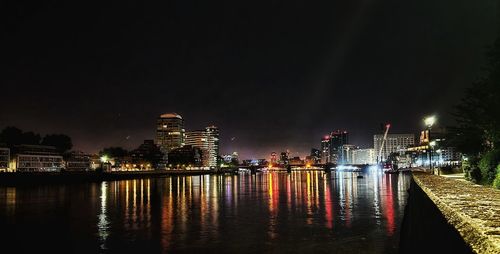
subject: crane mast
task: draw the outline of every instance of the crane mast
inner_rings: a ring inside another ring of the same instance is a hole
[[[382,160],[382,153],[387,137],[389,130],[391,126],[390,124],[386,124],[386,126],[384,127],[386,127],[382,142],[382,143],[379,150],[378,155],[379,162],[383,161]]]

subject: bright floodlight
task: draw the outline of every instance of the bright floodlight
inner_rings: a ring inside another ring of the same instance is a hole
[[[434,116],[428,116],[430,117],[426,117],[424,120],[426,126],[431,127],[433,126],[436,121],[436,117]]]
[[[101,162],[106,163],[107,163],[109,159],[108,156],[104,155],[100,157]]]

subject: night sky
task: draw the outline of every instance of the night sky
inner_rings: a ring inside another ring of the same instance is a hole
[[[334,129],[347,129],[350,133],[351,143],[365,147],[372,146],[373,134],[380,131],[380,124],[388,121],[393,124],[393,132],[417,132],[424,115],[437,113],[442,124],[450,123],[449,112],[479,73],[487,47],[497,36],[498,0],[430,0],[408,1],[395,0],[313,1],[202,1],[195,3],[185,1],[164,1],[163,5],[148,4],[141,1],[92,2],[86,1],[3,1],[0,5],[1,34],[0,79],[1,89],[0,128],[11,125],[41,133],[66,133],[72,137],[76,149],[94,153],[104,146],[123,146],[130,149],[154,137],[156,119],[161,113],[176,112],[184,117],[187,129],[199,129],[213,124],[221,128],[222,152],[239,151],[243,158],[268,156],[269,152],[290,149],[293,155],[305,155],[313,147],[319,147],[321,137]]]

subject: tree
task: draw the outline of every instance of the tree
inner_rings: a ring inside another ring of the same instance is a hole
[[[53,146],[61,153],[64,153],[70,150],[73,146],[71,138],[69,136],[62,134],[49,134],[51,135],[46,135],[41,143],[42,145]]]
[[[20,144],[21,140],[22,140],[23,132],[21,129],[14,127],[11,126],[4,128],[0,134],[0,143],[5,143],[8,147],[12,147],[15,145]]]
[[[12,148],[13,146],[22,144],[35,145],[39,145],[41,139],[40,135],[33,132],[24,132],[20,129],[16,127],[9,126],[2,130],[0,134],[0,143],[5,143],[8,147]]]
[[[497,168],[500,161],[500,36],[495,42],[488,54],[488,64],[484,70],[485,75],[470,87],[453,114],[458,125],[452,128],[448,138],[453,146],[459,151],[468,156],[468,161],[464,162],[463,167],[466,174],[467,178],[476,182],[488,184],[498,184],[496,179],[500,178],[500,172],[497,172]]]
[[[471,156],[477,156],[500,146],[500,38],[498,38],[490,50],[488,56],[489,62],[485,69],[485,76],[476,82],[466,92],[465,96],[456,107],[453,115],[458,125],[449,129],[451,130],[449,138],[452,143],[460,151]]]

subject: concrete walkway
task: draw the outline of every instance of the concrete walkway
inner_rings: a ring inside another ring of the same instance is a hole
[[[459,176],[449,175],[447,177],[434,175],[428,173],[414,172],[413,177],[415,181],[419,186],[435,204],[450,224],[455,227],[465,241],[475,253],[497,254],[500,253],[500,190],[474,184],[468,181],[461,180]]]

